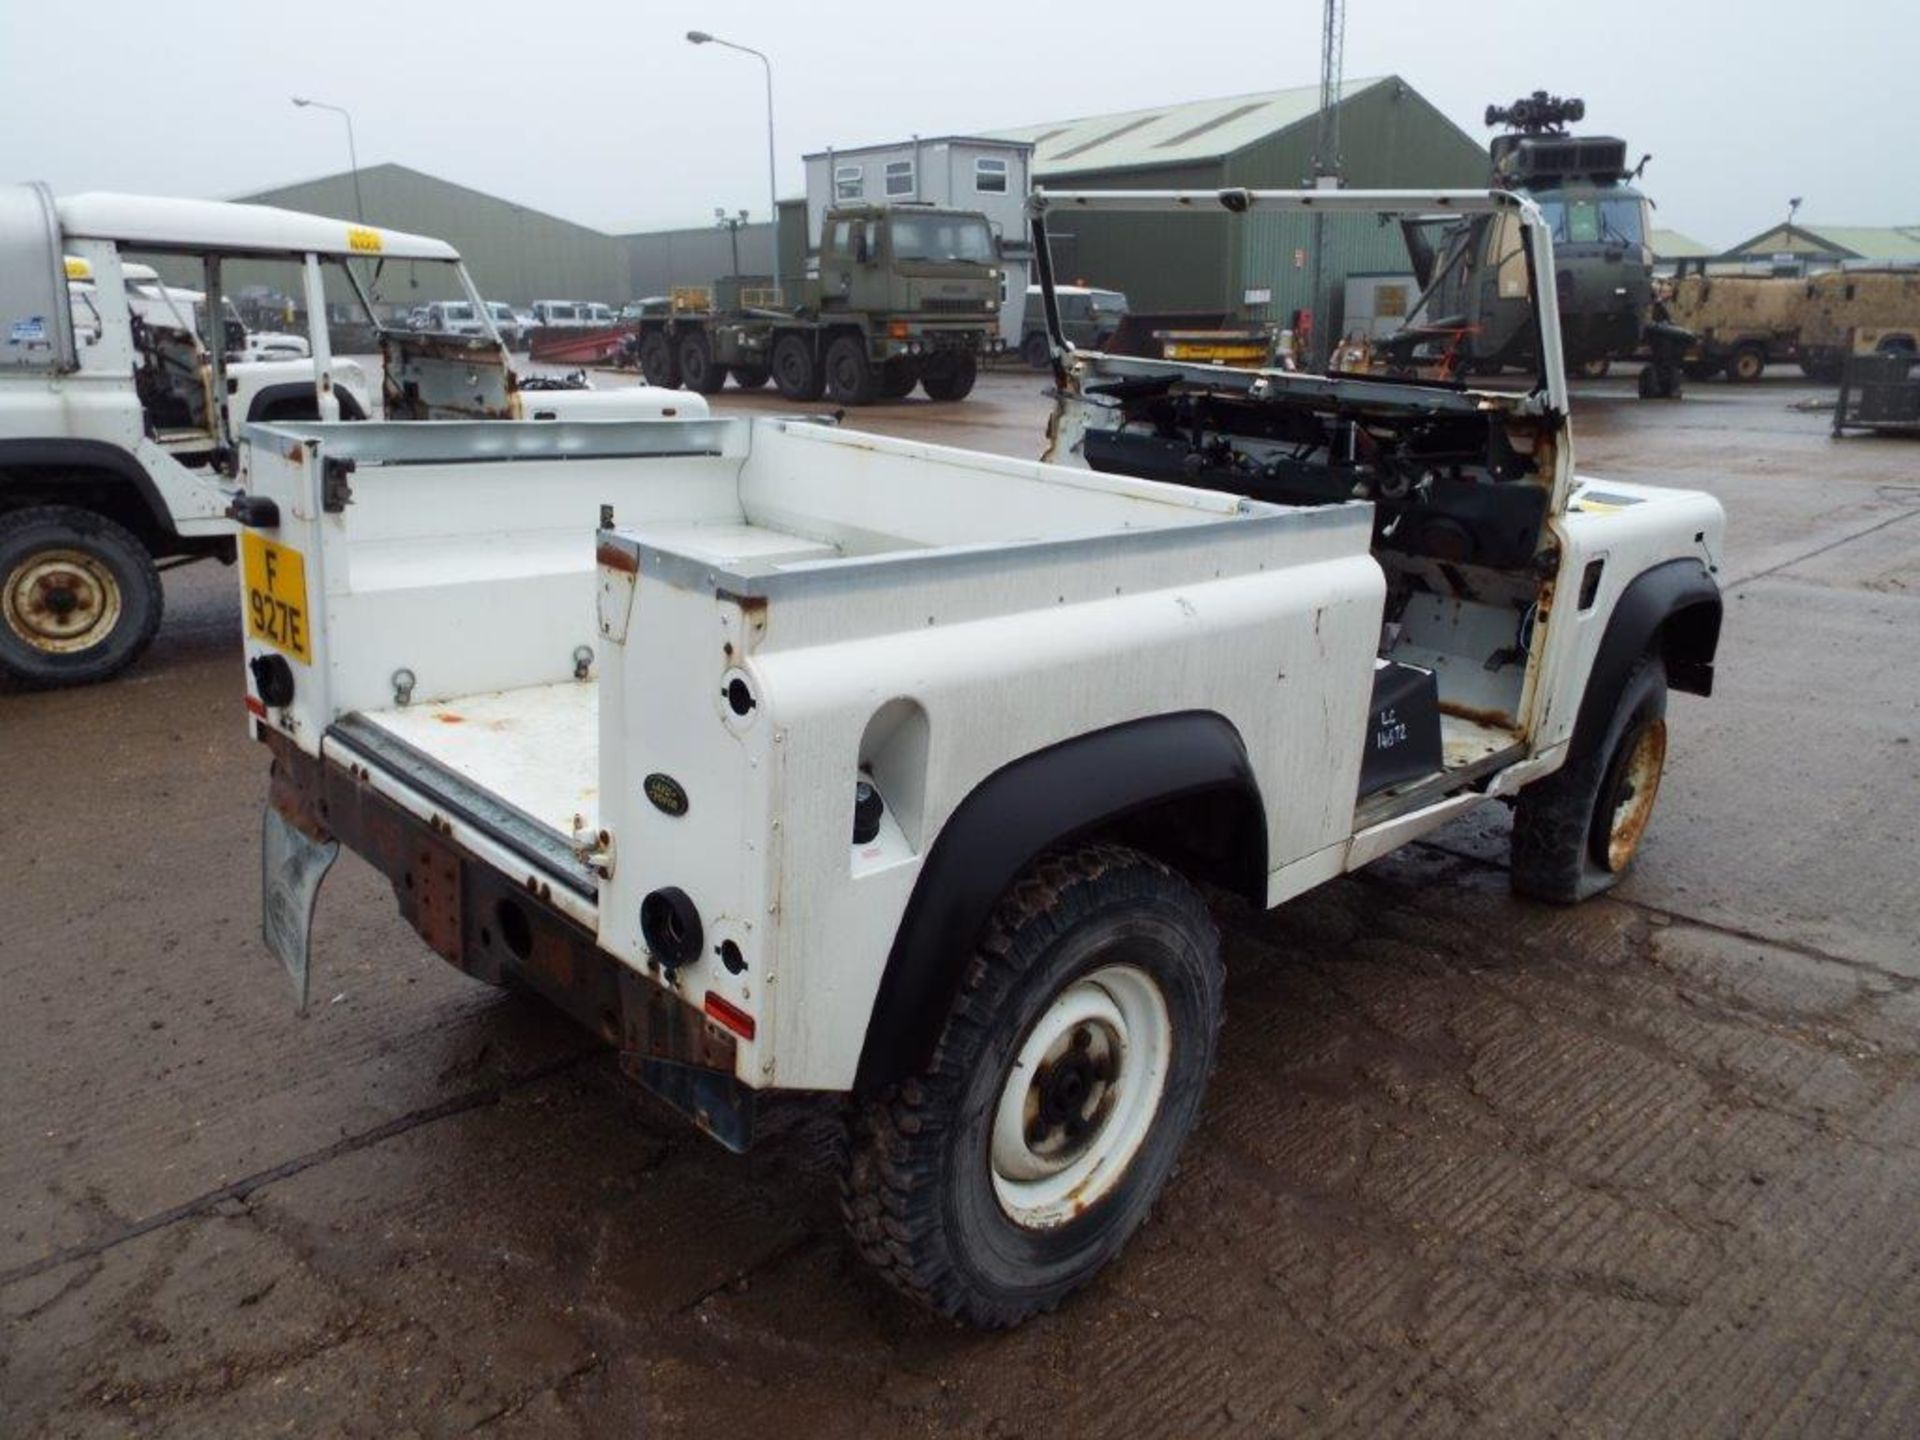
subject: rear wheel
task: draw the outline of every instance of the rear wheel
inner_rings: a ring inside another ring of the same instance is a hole
[[[137,658],[151,641],[161,619],[163,596],[158,572],[146,548],[128,530],[108,518],[76,507],[50,506],[19,511],[0,518],[0,672],[26,683],[46,687],[91,683],[109,678]]]
[[[668,388],[678,388],[681,379],[672,344],[664,330],[651,330],[642,337],[639,348],[639,364],[644,378],[650,385]]]
[[[1112,1259],[1147,1215],[1196,1120],[1214,1056],[1222,987],[1218,936],[1199,894],[1160,863],[1123,846],[1095,845],[1041,859],[1016,882],[998,904],[925,1071],[864,1104],[852,1117],[842,1208],[856,1245],[893,1285],[933,1309],[984,1326],[1001,1328],[1053,1307]]]
[[[1728,378],[1736,383],[1753,383],[1763,376],[1766,366],[1766,356],[1762,347],[1751,345],[1743,345],[1734,350],[1728,360],[1726,369]]]
[[[1044,333],[1036,332],[1027,336],[1022,343],[1021,352],[1022,358],[1029,367],[1036,370],[1045,370],[1051,366],[1051,348],[1047,337]]]
[[[726,367],[715,362],[709,337],[704,331],[695,330],[684,336],[677,347],[676,356],[681,376],[687,388],[702,394],[715,394],[724,387],[726,379]]]
[[[1601,741],[1580,759],[1522,790],[1517,801],[1512,835],[1511,882],[1517,892],[1541,899],[1568,904],[1611,888],[1633,863],[1649,823],[1658,794],[1666,752],[1666,673],[1662,657],[1650,652],[1628,673]]]
[[[772,357],[772,375],[780,394],[788,400],[810,402],[818,400],[823,392],[824,382],[820,367],[815,365],[810,337],[797,333],[780,336],[775,345]]]
[[[977,378],[977,362],[971,353],[935,353],[924,362],[921,381],[927,395],[935,401],[948,402],[964,399],[971,391]]]
[[[826,394],[836,405],[863,406],[872,403],[878,394],[880,375],[868,358],[865,341],[856,334],[843,334],[830,342],[825,359]]]
[[[770,369],[763,365],[741,365],[732,367],[732,376],[736,385],[743,389],[759,389],[766,385],[770,377]]]

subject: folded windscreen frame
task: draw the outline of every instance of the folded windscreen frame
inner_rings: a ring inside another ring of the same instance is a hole
[[[1293,375],[1299,381],[1378,382],[1523,397],[1523,408],[1566,413],[1566,392],[1550,231],[1532,201],[1504,191],[1249,190],[1052,192],[1038,188],[1029,199],[1036,265],[1057,378],[1064,384],[1074,349],[1066,339],[1056,287],[1073,283],[1126,290],[1131,312],[1101,347],[1110,356]]]

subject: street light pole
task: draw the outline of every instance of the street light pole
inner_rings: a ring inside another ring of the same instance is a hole
[[[343,107],[305,97],[292,97],[292,102],[296,107],[324,109],[339,114],[345,121],[349,148],[350,164],[355,201],[356,218],[364,224],[365,219],[352,117],[349,111]]]
[[[741,275],[738,242],[738,230],[748,221],[748,212],[742,208],[735,216],[729,216],[724,208],[716,207],[715,213],[718,226],[727,230],[729,234],[732,259],[732,275],[737,279]]]
[[[749,47],[724,40],[703,31],[688,31],[685,38],[694,45],[714,44],[753,56],[761,61],[765,72],[769,174],[770,221],[772,230],[773,272],[774,291],[778,294],[782,292],[782,282],[778,220],[777,178],[773,91],[770,61],[765,54]]]

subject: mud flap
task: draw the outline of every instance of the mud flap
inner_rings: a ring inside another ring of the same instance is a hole
[[[304,1013],[308,1002],[311,917],[321,883],[339,855],[338,840],[317,841],[297,830],[270,803],[264,810],[262,838],[262,920],[264,941],[285,967],[293,983],[299,1012]]]

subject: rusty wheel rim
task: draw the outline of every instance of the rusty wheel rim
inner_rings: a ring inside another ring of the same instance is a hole
[[[1057,995],[1027,1033],[1004,1081],[995,1111],[988,1158],[995,1195],[1008,1218],[1027,1229],[1046,1229],[1069,1222],[1117,1186],[1151,1131],[1165,1089],[1173,1040],[1170,1010],[1156,980],[1139,966],[1110,963],[1070,984]]]
[[[1613,790],[1605,859],[1609,870],[1615,873],[1625,870],[1636,854],[1654,810],[1666,755],[1666,728],[1664,718],[1655,718],[1637,732],[1632,747],[1621,763]]]
[[[6,578],[0,601],[8,628],[24,643],[45,654],[73,654],[98,644],[117,625],[123,608],[120,585],[109,567],[97,557],[79,550],[56,549],[37,552],[20,562]]]

